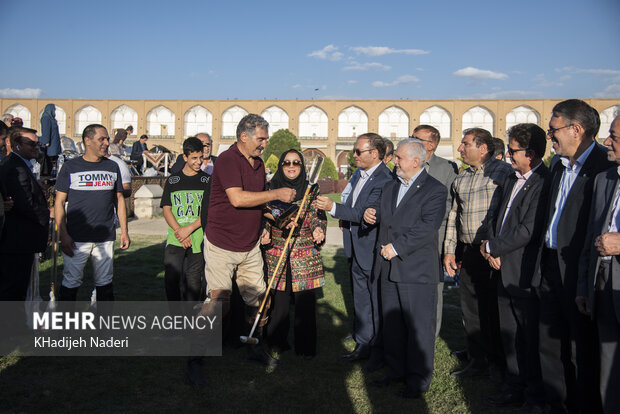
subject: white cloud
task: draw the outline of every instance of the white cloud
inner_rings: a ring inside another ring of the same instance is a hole
[[[326,46],[320,50],[314,51],[307,55],[307,56],[316,58],[324,60],[337,61],[341,60],[343,56],[342,52],[338,52],[338,47],[331,44]]]
[[[370,69],[384,70],[386,71],[391,69],[391,66],[386,65],[376,62],[369,62],[361,64],[360,62],[352,61],[350,66],[346,66],[342,68],[343,71],[354,70],[362,70],[364,71]]]
[[[567,66],[560,68],[556,68],[555,71],[559,73],[585,74],[589,74],[597,76],[607,77],[611,78],[615,82],[620,82],[620,70],[606,69],[588,69],[578,68]]]
[[[353,85],[351,84],[355,84],[359,81],[355,80],[348,80],[347,83]]]
[[[349,49],[359,54],[364,54],[368,56],[381,56],[389,54],[398,54],[417,55],[428,54],[429,51],[418,49],[394,49],[389,47],[381,46],[360,46],[356,47],[352,47]]]
[[[593,96],[603,98],[620,98],[620,84],[612,84],[608,86],[607,86],[604,91],[597,93]]]
[[[381,81],[376,81],[372,83],[372,86],[377,87],[387,87],[407,84],[417,82],[420,80],[418,78],[412,75],[404,75],[399,77],[393,82],[388,83]]]
[[[511,90],[507,91],[499,91],[499,92],[475,94],[474,97],[478,99],[506,99],[529,98],[534,98],[542,96],[541,92],[535,91]]]
[[[455,76],[460,77],[478,79],[497,79],[502,80],[508,78],[508,75],[503,73],[495,72],[488,70],[479,69],[472,67],[467,67],[458,70],[452,74]]]
[[[37,98],[42,94],[42,90],[38,88],[31,88],[19,89],[8,88],[4,89],[0,89],[0,97],[5,98]]]
[[[302,85],[300,84],[296,84],[292,86],[293,89],[297,89],[302,87]]]

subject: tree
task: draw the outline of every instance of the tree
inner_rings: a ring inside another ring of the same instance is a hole
[[[265,163],[265,167],[269,169],[272,174],[275,174],[278,168],[278,165],[279,157],[277,157],[273,154],[271,154]]]
[[[268,160],[271,155],[275,155],[278,160],[284,152],[290,149],[295,149],[301,152],[301,145],[295,136],[287,129],[282,129],[275,132],[268,141],[265,149],[263,152],[263,160]]]
[[[358,168],[354,157],[354,149],[351,149],[348,154],[347,161],[350,167],[349,172],[350,170],[351,177],[353,174],[357,169]]]
[[[332,179],[336,180],[338,179],[338,175],[337,170],[332,160],[331,159],[326,157],[324,160],[324,162],[320,173],[319,178]]]

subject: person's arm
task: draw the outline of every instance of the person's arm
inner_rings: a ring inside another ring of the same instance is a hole
[[[127,213],[125,201],[124,197],[122,192],[116,192],[117,196],[115,200],[115,206],[117,213],[120,227],[121,231],[120,242],[120,249],[127,249],[130,245],[130,239],[128,234]]]
[[[501,235],[491,238],[488,242],[489,251],[492,256],[496,258],[516,250],[529,244],[531,240],[535,239],[541,230],[542,224],[537,218],[542,217],[538,209],[542,185],[542,181],[537,189],[530,189],[530,196],[528,205],[526,206],[527,210],[518,224],[508,229],[504,227]],[[497,217],[496,220],[503,220],[503,217]],[[510,192],[504,196],[510,197]]]
[[[24,164],[24,167],[13,168],[9,169],[7,173],[3,178],[2,185],[4,189],[4,194],[8,197],[12,197],[13,203],[12,214],[20,216],[30,221],[36,222],[42,226],[47,227],[49,218],[46,214],[42,214],[41,208],[39,207],[31,190],[31,181],[32,179]]]
[[[181,243],[182,247],[187,248],[191,247],[191,239],[189,238],[189,234],[185,235],[181,232],[177,232],[183,228],[178,224],[172,212],[172,207],[169,205],[162,206],[163,215],[167,224],[168,224],[173,231],[177,240]],[[196,220],[200,222],[200,219]]]
[[[456,222],[458,207],[458,201],[456,195],[455,184],[454,182],[450,190],[452,198],[452,204],[451,209],[448,215],[448,219],[446,225],[446,233],[444,243],[444,252],[443,263],[447,273],[450,277],[454,277],[457,267],[455,254],[457,241]]]
[[[255,207],[274,200],[278,200],[289,203],[294,200],[296,193],[294,189],[284,187],[273,190],[258,192],[252,192],[243,190],[241,187],[230,187],[225,190],[230,203],[235,207],[240,208]]]
[[[436,235],[444,216],[445,208],[445,202],[447,195],[447,189],[442,185],[436,187],[428,199],[426,199],[421,207],[421,217],[404,233],[399,235],[391,244],[395,253],[403,257],[407,256],[411,254],[422,246],[428,243],[428,239],[427,235]]]
[[[74,253],[73,252],[76,247],[73,240],[67,231],[65,205],[67,198],[67,194],[56,189],[54,212],[61,244],[61,249],[68,257],[73,257]]]

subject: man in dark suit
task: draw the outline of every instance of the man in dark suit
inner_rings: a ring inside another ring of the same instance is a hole
[[[214,165],[217,157],[212,155],[212,141],[211,136],[207,133],[199,133],[195,136],[202,141],[203,145],[203,162],[201,166],[201,170],[206,173],[211,175],[213,171]],[[170,167],[170,174],[176,174],[184,168],[185,164],[182,154],[176,158],[176,160],[172,167]]]
[[[620,413],[620,353],[618,346],[620,339],[620,226],[619,209],[620,205],[619,192],[620,177],[619,167],[615,166],[596,176],[593,192],[587,235],[580,263],[576,303],[581,313],[593,317],[597,324],[600,354],[600,391],[604,413]],[[612,161],[620,165],[620,115],[611,124],[609,137],[605,141],[605,145],[609,147],[608,158]]]
[[[502,340],[506,363],[506,371],[502,393],[485,398],[487,404],[498,407],[523,404],[523,412],[543,412],[544,400],[538,352],[538,299],[532,284],[532,278],[535,271],[543,228],[544,212],[546,198],[543,190],[548,169],[542,162],[546,148],[546,133],[536,124],[518,124],[508,130],[509,141],[507,155],[516,173],[508,177],[504,187],[501,204],[489,240],[482,243],[481,252],[495,270],[499,270],[498,289],[498,305]]]
[[[5,159],[0,168],[0,182],[3,199],[11,198],[14,203],[13,208],[6,213],[6,221],[0,237],[0,300],[9,301],[21,301],[25,300],[35,253],[44,251],[47,245],[48,235],[49,210],[45,196],[34,175],[29,160],[36,158],[39,152],[39,144],[36,130],[22,127],[13,127],[10,133],[10,139],[13,152]]]
[[[358,136],[355,146],[354,156],[357,166],[361,170],[359,175],[354,174],[351,183],[352,191],[344,204],[333,203],[328,197],[319,196],[317,200],[318,208],[329,211],[332,216],[342,220],[343,226],[343,241],[345,252],[350,261],[351,269],[354,310],[353,338],[357,343],[355,351],[342,357],[351,361],[366,359],[370,356],[371,342],[379,330],[378,286],[376,278],[372,278],[372,270],[377,230],[375,226],[361,227],[362,218],[365,210],[379,201],[384,185],[392,180],[391,173],[382,161],[385,154],[385,143],[382,137],[372,132]]]
[[[560,161],[555,164],[550,174],[549,200],[547,204],[543,246],[539,273],[534,274],[533,286],[540,286],[540,352],[542,373],[547,402],[551,407],[552,412],[599,412],[600,406],[597,366],[598,350],[595,325],[587,317],[579,312],[575,303],[579,259],[586,235],[594,178],[600,172],[615,165],[607,159],[607,149],[594,141],[600,126],[600,118],[595,109],[582,100],[572,99],[558,103],[553,109],[547,134]]]
[[[447,221],[452,202],[452,197],[450,191],[452,184],[458,173],[458,166],[453,162],[438,156],[434,154],[440,142],[440,133],[435,127],[428,125],[419,125],[413,130],[412,137],[421,140],[426,150],[426,158],[423,163],[423,167],[429,175],[442,183],[448,191],[445,214],[438,232],[438,249],[440,256],[443,252],[443,244],[445,236],[446,226]],[[436,337],[439,335],[442,321],[443,293],[443,272],[438,285]]]
[[[148,135],[144,134],[140,136],[139,140],[133,143],[131,152],[130,159],[137,162],[138,168],[142,167],[143,159],[142,155],[144,152],[148,153],[148,148],[146,143],[148,139]]]
[[[395,381],[404,381],[406,385],[396,394],[405,398],[416,398],[429,389],[433,368],[436,316],[437,287],[441,273],[438,249],[438,230],[444,217],[448,190],[444,185],[429,175],[424,168],[426,153],[423,143],[416,139],[408,139],[399,142],[395,155],[396,174],[399,178],[387,184],[381,198],[375,208],[366,209],[363,221],[372,225],[380,223],[375,264],[373,273],[380,279],[382,304],[384,357],[387,365],[386,376],[372,382],[377,386],[383,386]]]

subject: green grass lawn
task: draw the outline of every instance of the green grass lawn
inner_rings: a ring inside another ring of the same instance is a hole
[[[245,361],[245,349],[224,348],[222,357],[206,357],[204,369],[210,383],[209,387],[198,391],[185,385],[183,377],[185,358],[174,357],[0,357],[0,413],[71,412],[136,412],[281,413],[295,412],[312,413],[489,413],[508,412],[485,406],[482,402],[484,396],[497,391],[497,386],[484,379],[459,381],[450,377],[448,373],[458,365],[449,355],[450,350],[463,348],[463,340],[457,289],[445,290],[444,325],[436,346],[435,372],[431,390],[418,400],[403,400],[393,395],[398,386],[377,389],[368,384],[383,373],[365,374],[360,365],[341,361],[340,355],[352,349],[355,343],[342,340],[349,333],[352,304],[346,259],[341,249],[323,249],[327,283],[318,296],[318,356],[310,361],[298,358],[292,350],[279,355],[281,365],[273,371]],[[163,281],[163,238],[155,236],[134,236],[129,251],[118,251],[115,260],[115,292],[117,300],[165,300]],[[46,296],[49,289],[50,265],[50,260],[41,265],[41,295]],[[92,286],[92,278],[88,275],[78,299],[88,300]]]

